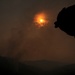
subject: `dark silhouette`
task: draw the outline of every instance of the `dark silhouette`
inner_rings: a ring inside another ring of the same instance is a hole
[[[14,60],[8,58],[2,57],[0,57],[0,75],[75,75],[75,64],[73,64],[61,66],[59,67],[58,65],[56,68],[48,70],[49,71],[42,70],[38,68],[28,65],[21,63],[18,62]],[[41,63],[41,62],[40,61],[40,63]],[[46,63],[46,62],[45,61],[45,63]],[[39,65],[38,64],[38,66],[39,66]]]
[[[69,64],[71,65],[67,65],[56,69],[52,71],[52,75],[75,75],[75,64]]]
[[[0,55],[0,75],[42,75],[43,71],[38,69],[38,68],[24,64],[25,63],[21,63],[13,59],[12,59],[5,57],[1,57]]]
[[[55,23],[55,28],[59,27],[62,31],[66,32],[67,34],[71,36],[75,36],[75,5],[71,6],[67,8],[63,8],[59,13],[57,17],[57,21]]]

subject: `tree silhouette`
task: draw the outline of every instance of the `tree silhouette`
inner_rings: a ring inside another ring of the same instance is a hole
[[[71,36],[75,36],[75,5],[73,5],[67,8],[63,8],[59,13],[57,17],[57,21],[53,24],[55,24],[55,28],[59,28],[58,27],[63,31],[69,35]]]

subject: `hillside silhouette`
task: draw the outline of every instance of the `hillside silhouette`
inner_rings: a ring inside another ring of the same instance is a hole
[[[48,73],[47,75],[51,74],[52,75],[75,75],[75,64],[71,64],[69,65],[65,65],[67,66],[60,67],[54,70],[53,71]]]
[[[72,5],[72,6],[65,8],[62,9],[59,13],[57,17],[57,21],[55,23],[55,28],[59,28],[58,27],[63,31],[69,35],[71,36],[75,36],[75,5]]]
[[[20,63],[16,61],[8,58],[5,58],[5,57],[0,57],[0,75],[6,75],[7,74],[7,75],[75,75],[75,64],[70,64],[70,65],[57,66],[57,67],[51,70],[51,69],[47,71],[47,70],[45,71],[38,68],[37,67],[34,67],[30,65],[24,64],[24,63]],[[39,61],[40,64],[44,63],[44,61],[42,62]],[[45,63],[49,63],[45,61]],[[38,63],[37,61],[36,63]],[[39,66],[39,63],[38,66]],[[31,63],[31,62],[29,64]],[[33,62],[34,63],[34,62]],[[50,62],[49,62],[50,63]]]
[[[40,75],[38,73],[40,72],[41,74],[40,70],[37,69],[37,68],[30,66],[24,64],[16,61],[9,58],[4,57],[0,57],[0,75]]]

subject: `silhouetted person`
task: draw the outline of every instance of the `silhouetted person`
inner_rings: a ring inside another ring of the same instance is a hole
[[[59,27],[62,31],[66,32],[67,34],[71,36],[75,36],[75,5],[71,6],[67,8],[63,8],[59,13],[57,17],[57,21],[55,23],[55,28]]]

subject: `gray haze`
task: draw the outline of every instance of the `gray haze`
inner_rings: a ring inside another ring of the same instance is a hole
[[[75,4],[75,0],[0,0],[0,55],[3,56],[13,58],[17,60],[24,61],[29,60],[33,61],[34,60],[44,60],[57,61],[62,62],[75,63],[75,38],[70,36],[63,32],[59,29],[55,29],[54,27],[54,23],[59,12],[63,7],[67,7],[72,5]],[[44,11],[46,11],[48,14],[49,21],[48,26],[39,29],[35,27],[34,22],[33,24],[33,19],[36,14]]]

